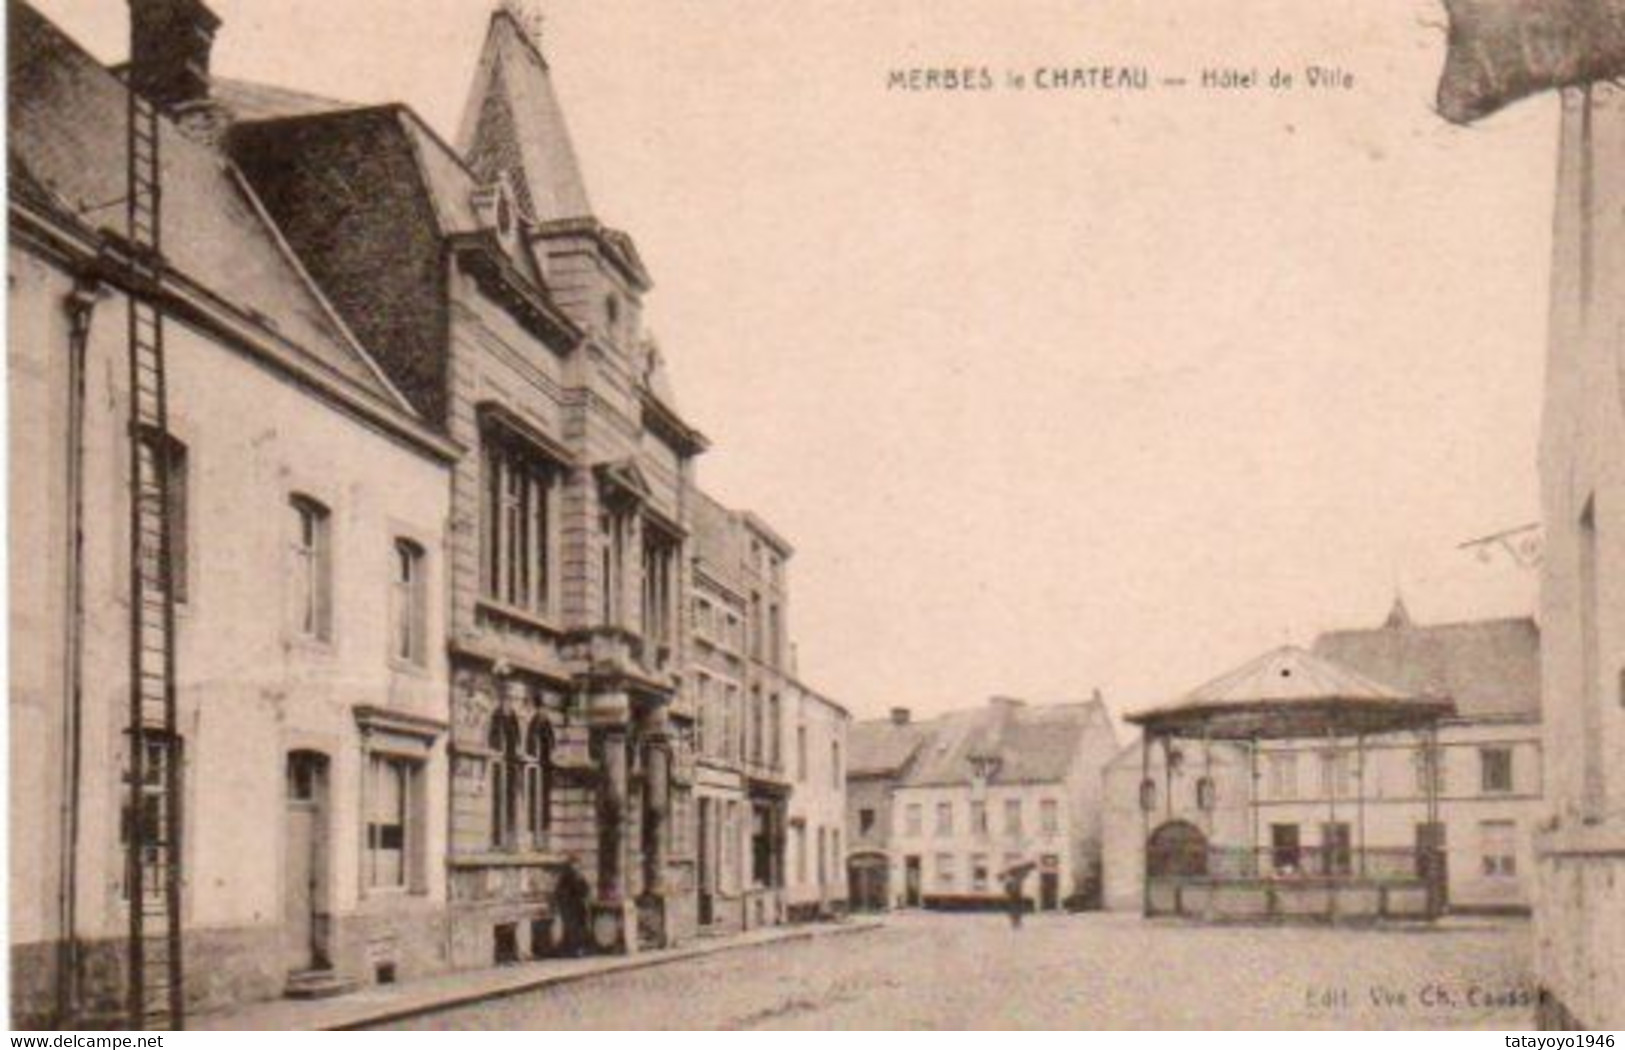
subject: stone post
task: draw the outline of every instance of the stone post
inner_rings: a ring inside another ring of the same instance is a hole
[[[602,760],[598,801],[599,835],[599,863],[598,896],[604,903],[617,903],[624,898],[623,876],[624,830],[627,793],[626,729],[618,726],[599,730]]]
[[[591,697],[586,715],[599,744],[597,807],[599,856],[597,892],[593,908],[593,939],[599,950],[634,952],[637,947],[635,912],[625,887],[627,845],[626,834],[628,796],[628,738],[629,702],[625,694],[616,692]]]

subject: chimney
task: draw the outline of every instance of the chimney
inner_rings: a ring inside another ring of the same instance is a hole
[[[911,720],[911,712],[909,708],[905,707],[893,707],[890,712],[890,719],[893,724],[899,726],[908,725]]]
[[[210,58],[214,36],[221,21],[201,0],[128,0],[131,12],[131,42],[130,79],[132,87],[161,109],[171,112],[188,104],[206,100],[209,94]]]

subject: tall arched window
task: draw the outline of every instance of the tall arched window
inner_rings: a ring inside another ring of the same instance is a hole
[[[489,744],[492,752],[490,790],[491,808],[491,846],[500,849],[513,848],[516,844],[519,799],[523,786],[523,762],[518,718],[510,711],[499,711],[492,716]]]
[[[326,642],[332,639],[331,559],[330,514],[326,507],[309,497],[296,494],[289,501],[294,520],[290,545],[294,628],[300,636]]]
[[[553,731],[545,715],[538,713],[533,719],[526,738],[525,761],[525,785],[527,825],[531,847],[540,850],[546,847],[551,822]]]

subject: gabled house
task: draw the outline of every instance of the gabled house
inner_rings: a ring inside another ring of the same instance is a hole
[[[202,51],[198,64],[158,50],[139,82],[169,85],[158,127],[161,250],[153,280],[137,282],[119,261],[129,248],[126,84],[27,3],[8,3],[10,519],[11,985],[13,1026],[129,1025],[132,908],[165,914],[160,862],[178,878],[182,1011],[443,971],[449,887],[444,867],[449,707],[445,630],[450,471],[461,450],[427,422],[286,241],[242,170],[181,113],[207,55],[215,17],[197,0],[132,4],[138,38],[179,23]],[[172,597],[176,740],[130,718],[136,622],[153,622],[132,581],[153,576],[147,519],[132,514],[135,454],[167,461],[168,585]],[[162,313],[166,425],[135,424],[130,321]],[[177,755],[179,790],[130,773],[136,747]]]
[[[1018,699],[995,697],[986,707],[947,713],[934,720],[911,750],[906,724],[873,732],[869,722],[861,731],[874,737],[863,746],[897,759],[907,752],[906,767],[889,790],[890,823],[886,833],[890,893],[904,905],[950,909],[994,907],[1003,899],[1001,873],[1030,864],[1037,874],[1023,881],[1025,898],[1039,911],[1089,905],[1099,899],[1103,769],[1116,751],[1115,732],[1099,695],[1084,703],[1029,705]],[[864,849],[862,810],[852,849]]]
[[[909,708],[897,707],[885,719],[856,722],[850,727],[846,783],[846,834],[849,907],[857,911],[883,911],[902,904],[902,887],[894,878],[890,845],[894,826],[893,794],[930,733],[930,723],[915,721]]]

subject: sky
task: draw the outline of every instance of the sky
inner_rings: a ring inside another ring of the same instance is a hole
[[[1447,126],[1430,108],[1444,49],[1443,8],[1427,0],[1227,0],[1223,5],[1140,0],[545,0],[544,42],[599,218],[632,233],[657,282],[645,314],[667,357],[683,413],[713,440],[698,476],[718,499],[758,512],[795,543],[790,620],[802,677],[864,718],[901,705],[926,714],[1013,694],[1039,703],[1087,698],[1098,687],[1116,714],[1167,701],[1271,647],[1382,620],[1397,592],[1423,623],[1532,613],[1537,580],[1503,557],[1484,562],[1456,548],[1464,540],[1537,519],[1536,454],[1555,162],[1556,100],[1536,98],[1466,130]],[[455,133],[491,5],[481,0],[209,0],[222,19],[215,71],[357,102],[403,100],[449,137]],[[126,55],[126,5],[105,0],[34,0],[38,7],[109,62]],[[1035,90],[1034,69],[1144,66],[1150,91]],[[987,67],[1000,88],[973,92],[887,90],[894,69]],[[1203,69],[1255,69],[1264,87],[1201,89]],[[1352,74],[1348,89],[1305,89],[1310,64]],[[1294,91],[1266,89],[1274,69],[1293,72]],[[1004,87],[1009,71],[1030,77],[1025,91]]]

